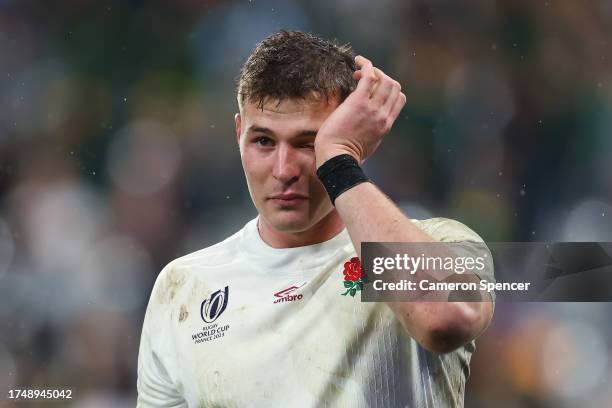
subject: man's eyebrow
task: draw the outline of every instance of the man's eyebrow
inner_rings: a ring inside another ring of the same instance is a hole
[[[297,136],[302,137],[314,137],[317,135],[317,131],[315,130],[304,130],[300,132]]]
[[[275,134],[271,129],[264,127],[254,126],[250,126],[247,131],[250,132],[264,133],[265,134],[273,135]],[[317,134],[317,130],[304,130],[299,132],[296,136],[299,137],[315,137]]]
[[[271,129],[263,127],[255,126],[250,126],[247,131],[249,132],[253,132],[264,133],[273,135],[274,133]]]

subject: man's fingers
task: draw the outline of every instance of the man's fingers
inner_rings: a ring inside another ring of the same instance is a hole
[[[400,95],[401,91],[401,86],[398,81],[391,80],[391,84],[392,89],[388,96],[383,105],[382,110],[386,112],[391,112],[394,106],[396,101]]]
[[[388,113],[394,121],[406,102],[406,97],[401,91],[401,87],[399,83],[388,76],[379,69],[373,66],[371,61],[361,56],[356,56],[355,61],[359,68],[353,74],[358,83],[356,91],[365,94],[376,105],[383,111]]]
[[[390,96],[391,98],[395,85],[396,81],[395,81],[382,72],[379,68],[374,68],[378,78],[379,78],[378,82],[372,94],[372,99],[375,104],[382,107],[385,103]]]
[[[372,68],[373,67],[372,62],[368,59],[360,55],[358,55],[355,57],[355,61],[359,68],[363,70],[364,69]]]
[[[405,104],[407,99],[405,94],[401,92],[400,92],[398,97],[396,99],[392,108],[390,112],[390,116],[395,122],[395,120],[401,111]]]
[[[356,91],[368,95],[369,98],[374,89],[374,85],[378,80],[372,64],[369,60],[361,56],[357,56],[355,59],[356,64],[359,66],[361,74],[361,78],[360,78],[357,86]]]

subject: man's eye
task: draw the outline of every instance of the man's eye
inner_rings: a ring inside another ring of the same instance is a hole
[[[309,142],[311,143],[304,143],[301,147],[309,149],[314,149],[314,142]]]
[[[273,141],[269,138],[265,137],[259,137],[254,140],[254,142],[257,144],[261,146],[267,147],[273,145]]]

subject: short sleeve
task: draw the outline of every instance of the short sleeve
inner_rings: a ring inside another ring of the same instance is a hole
[[[470,242],[480,244],[466,249],[474,251],[473,257],[479,256],[482,249],[484,249],[488,255],[489,259],[492,259],[491,253],[481,237],[475,232],[464,224],[456,220],[444,218],[433,218],[428,220],[417,221],[419,227],[437,241],[450,243],[453,242]],[[485,280],[492,283],[496,282],[492,265],[490,268],[484,268],[482,272],[475,273],[480,280]],[[493,305],[495,302],[495,294],[493,290],[489,292]]]
[[[153,289],[146,311],[141,335],[138,358],[137,401],[137,408],[170,407],[176,408],[187,407],[186,403],[171,378],[162,360],[159,339],[167,332],[163,330],[164,315],[162,305],[157,301],[161,298],[158,295],[163,277],[168,266],[159,275]]]

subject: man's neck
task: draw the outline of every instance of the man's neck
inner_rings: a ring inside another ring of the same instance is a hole
[[[311,245],[323,242],[333,238],[344,229],[344,223],[335,209],[306,231],[294,232],[277,231],[260,216],[257,225],[260,236],[265,243],[274,248],[290,248]]]

